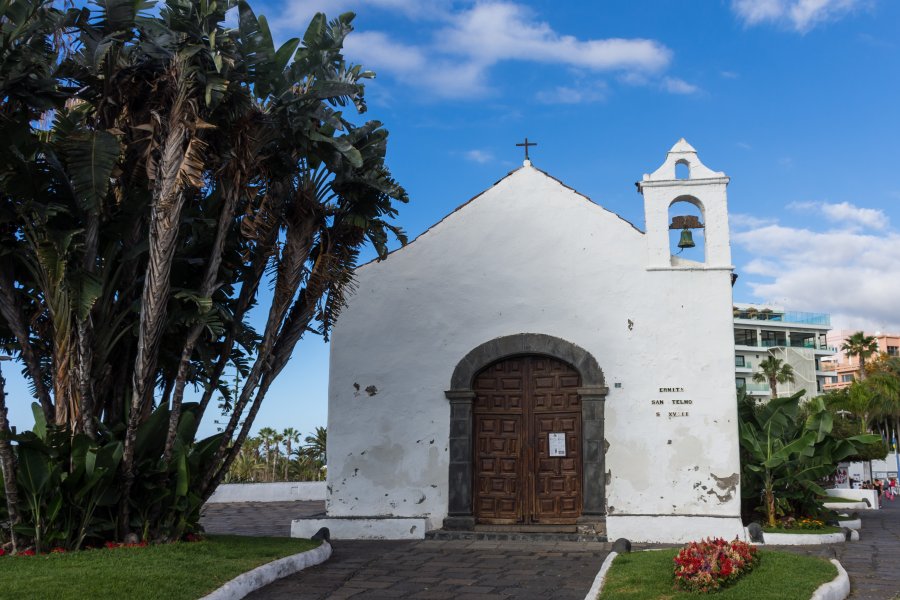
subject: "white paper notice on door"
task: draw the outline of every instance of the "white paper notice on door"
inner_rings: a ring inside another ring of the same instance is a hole
[[[566,433],[557,433],[549,433],[549,457],[566,457]]]

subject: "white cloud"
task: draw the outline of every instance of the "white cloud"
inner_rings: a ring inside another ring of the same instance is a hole
[[[536,94],[536,99],[540,102],[547,104],[579,104],[599,102],[605,100],[607,96],[608,87],[602,81],[591,85],[587,85],[575,87],[563,86],[558,86],[550,90],[545,90],[541,91]]]
[[[773,261],[757,259],[753,259],[746,264],[742,270],[743,273],[759,275],[767,277],[773,277],[777,275],[779,271],[779,264]]]
[[[730,71],[724,70],[726,71],[721,71],[720,74],[723,78],[730,79],[736,79],[740,77],[740,75],[736,72]]]
[[[775,223],[775,220],[770,218],[762,218],[752,215],[741,213],[729,213],[729,224],[731,229],[757,228]]]
[[[837,204],[831,204],[823,203],[821,207],[826,217],[833,221],[856,223],[878,230],[886,229],[889,225],[889,220],[882,210],[858,207],[845,201]]]
[[[273,30],[298,36],[314,12],[325,10],[331,16],[343,11],[367,7],[396,12],[418,21],[416,43],[411,43],[394,32],[367,31],[352,33],[346,40],[346,56],[381,74],[389,74],[405,84],[422,90],[425,96],[445,98],[479,98],[491,94],[490,69],[499,63],[511,61],[557,65],[592,73],[611,71],[643,77],[659,73],[670,65],[672,52],[656,40],[637,38],[581,39],[555,31],[549,24],[538,19],[529,7],[508,1],[455,4],[448,0],[422,2],[416,0],[292,0],[281,14],[272,20]],[[606,88],[597,84],[592,90],[582,90],[570,84],[537,97],[541,101],[595,102],[602,99]],[[692,93],[695,87],[679,80],[663,82],[664,89],[678,93]]]
[[[463,153],[466,159],[479,164],[484,164],[495,161],[494,155],[488,151],[478,149],[474,149]]]
[[[502,60],[517,60],[574,66],[596,70],[632,69],[656,71],[667,66],[671,59],[671,51],[654,40],[617,38],[580,40],[572,36],[559,34],[546,23],[537,21],[529,8],[510,2],[478,3],[470,9],[454,14],[449,25],[437,33],[438,43],[444,51],[465,56],[485,64],[493,64]]]
[[[771,224],[753,229],[733,233],[733,243],[754,257],[738,271],[742,274],[757,277],[747,282],[754,295],[761,300],[782,305],[793,310],[831,313],[836,327],[900,330],[900,314],[896,310],[896,299],[900,297],[900,236],[895,232],[865,233],[849,230],[819,232],[808,229]]]
[[[673,94],[688,95],[694,94],[699,92],[700,88],[697,86],[680,79],[671,77],[665,77],[662,81],[662,87],[668,92]]]
[[[746,25],[751,26],[767,23],[772,23],[804,33],[821,24],[842,18],[865,4],[867,0],[732,0],[732,9],[736,14]]]
[[[850,229],[861,226],[877,230],[885,230],[889,225],[889,218],[882,210],[860,207],[845,201],[840,203],[812,202],[797,202],[791,203],[787,207],[793,210],[804,211],[818,211],[828,220],[841,224]]]
[[[365,31],[352,33],[345,41],[345,53],[352,56],[365,56],[367,62],[377,66],[383,70],[402,73],[423,70],[427,67],[428,58],[420,48],[399,43],[383,32],[373,31]]]
[[[362,63],[377,73],[392,75],[406,84],[424,88],[434,95],[447,98],[457,98],[484,95],[487,91],[484,68],[476,64],[452,62],[446,59],[432,58],[423,48],[398,42],[386,33],[375,31],[354,32],[345,42],[345,55]]]

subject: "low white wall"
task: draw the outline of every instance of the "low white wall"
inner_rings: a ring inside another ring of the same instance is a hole
[[[763,532],[763,539],[765,544],[770,545],[815,545],[844,543],[846,539],[843,532],[821,534],[779,533],[775,533]]]
[[[869,499],[870,508],[875,509],[880,508],[877,491],[875,490],[837,488],[826,489],[829,496],[834,497],[863,500],[861,499]]]
[[[287,482],[236,484],[224,484],[219,486],[207,502],[211,503],[246,502],[312,501],[317,500],[324,501],[326,496],[326,481],[317,482]]]
[[[427,520],[423,518],[360,518],[350,517],[348,518],[309,518],[293,520],[291,526],[291,537],[300,538],[310,538],[318,532],[320,528],[325,527],[329,529],[330,538],[334,540],[412,540],[423,539],[427,528]]]

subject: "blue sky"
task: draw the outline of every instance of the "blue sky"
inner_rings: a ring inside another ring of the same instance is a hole
[[[347,41],[347,57],[379,74],[367,87],[369,111],[363,118],[382,120],[391,133],[388,163],[411,197],[410,204],[402,207],[399,222],[413,237],[521,164],[522,150],[514,146],[526,136],[540,144],[531,150],[533,164],[643,229],[642,199],[633,183],[660,165],[668,148],[684,136],[707,165],[732,177],[729,192],[734,262],[740,277],[734,291],[736,301],[772,302],[793,310],[831,313],[834,327],[900,332],[900,234],[900,179],[898,173],[900,129],[900,3],[889,0],[743,0],[602,2],[389,0],[252,1],[255,11],[266,15],[278,39],[300,36],[313,13],[357,12],[356,30]],[[318,337],[303,341],[258,415],[256,426],[294,427],[306,432],[326,422],[327,348]],[[11,419],[21,427],[31,424],[23,385],[10,376]]]

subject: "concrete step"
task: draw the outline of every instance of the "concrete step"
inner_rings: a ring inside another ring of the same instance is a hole
[[[545,533],[516,531],[471,531],[449,530],[432,530],[425,534],[425,539],[442,540],[457,540],[472,541],[476,540],[495,541],[522,541],[545,542],[585,542],[608,546],[608,550],[613,545],[609,543],[607,537],[603,535],[575,533]]]

